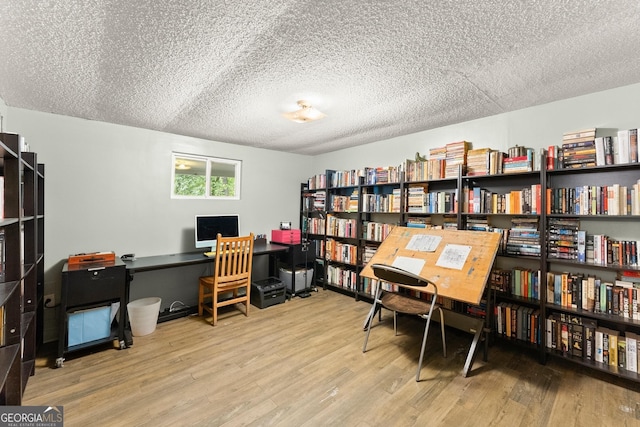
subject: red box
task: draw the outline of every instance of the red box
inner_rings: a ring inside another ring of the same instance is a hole
[[[271,235],[271,241],[275,243],[294,244],[301,244],[301,231],[298,229],[293,229],[291,230],[272,230]]]

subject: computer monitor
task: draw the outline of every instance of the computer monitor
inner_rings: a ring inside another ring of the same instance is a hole
[[[224,237],[234,237],[239,236],[239,215],[235,214],[214,214],[210,215],[195,215],[195,244],[196,248],[210,248],[211,251],[215,251],[217,235],[220,234]]]

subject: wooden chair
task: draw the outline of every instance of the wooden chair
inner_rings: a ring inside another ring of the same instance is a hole
[[[425,329],[421,347],[416,377],[416,381],[420,381],[420,373],[431,319],[433,311],[437,309],[440,314],[440,320],[443,350],[443,357],[446,357],[446,348],[444,322],[444,316],[442,308],[436,303],[438,290],[435,284],[400,268],[381,264],[373,264],[372,269],[378,280],[374,301],[369,316],[363,349],[365,353],[371,327],[375,315],[381,306],[393,311],[394,317],[394,332],[397,336],[397,312],[415,315],[426,320]],[[432,294],[432,303],[395,292],[381,291],[381,281],[392,283],[404,288]]]
[[[231,305],[240,304],[245,304],[245,316],[249,315],[254,236],[252,232],[249,236],[224,238],[218,233],[215,252],[215,257],[212,276],[199,277],[199,294],[198,313],[202,317],[204,309],[213,315],[212,325],[216,326],[218,318],[218,308]],[[229,298],[220,299],[222,294],[232,294]],[[243,288],[245,293],[239,293]]]

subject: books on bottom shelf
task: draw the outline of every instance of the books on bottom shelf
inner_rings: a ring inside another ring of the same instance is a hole
[[[497,334],[503,337],[531,343],[532,344],[541,344],[541,337],[540,310],[536,308],[505,302],[501,302],[495,308],[495,320],[494,327]]]
[[[614,370],[623,369],[630,372],[637,373],[639,364],[638,358],[640,341],[640,335],[629,331],[623,332],[599,325],[596,320],[563,313],[553,313],[546,318],[546,347],[553,352],[562,356],[581,360],[587,362],[594,362],[601,363]]]

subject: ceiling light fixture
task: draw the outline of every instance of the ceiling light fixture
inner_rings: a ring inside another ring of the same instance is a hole
[[[304,123],[313,121],[324,118],[327,115],[325,114],[314,108],[313,108],[309,102],[300,99],[297,103],[300,109],[292,112],[283,113],[283,117],[295,122],[300,123]]]
[[[188,170],[192,168],[183,163],[180,163],[176,165],[176,169],[181,170]]]

